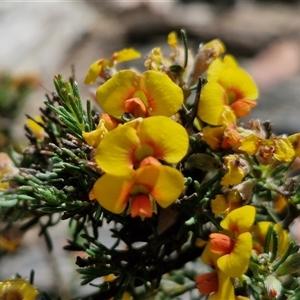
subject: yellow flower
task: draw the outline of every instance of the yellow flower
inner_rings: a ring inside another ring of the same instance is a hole
[[[278,237],[278,252],[277,257],[283,255],[286,251],[289,245],[290,239],[287,231],[283,229],[282,228],[279,224],[275,224],[271,222],[267,221],[262,221],[257,224],[257,225],[253,227],[253,231],[255,238],[255,243],[254,248],[258,254],[263,253],[263,249],[265,244],[265,240],[269,227],[272,226],[277,231]],[[272,244],[273,242],[271,240],[270,248],[272,248]]]
[[[106,78],[106,77],[103,73],[103,71],[107,68],[111,68],[115,67],[117,63],[123,62],[140,58],[141,54],[139,52],[132,48],[126,48],[116,52],[114,52],[110,59],[111,60],[102,59],[95,61],[90,67],[84,81],[85,84],[93,84],[96,80],[98,76]]]
[[[129,202],[129,210],[132,217],[140,216],[143,217],[151,217],[152,213],[156,211],[155,206],[155,201],[164,208],[170,205],[178,198],[182,191],[184,186],[184,178],[181,172],[168,166],[159,164],[155,165],[147,165],[137,169],[138,170],[130,170],[124,175],[119,176],[117,175],[105,174],[97,180],[93,188],[93,193],[102,207],[116,214],[119,214],[123,212]]]
[[[167,117],[159,116],[142,119],[138,119],[132,122],[129,122],[109,132],[103,139],[96,150],[95,159],[100,168],[105,172],[112,174],[119,174],[126,173],[129,168],[137,168],[140,162],[145,158],[151,156],[165,161],[169,163],[176,163],[180,161],[187,152],[189,144],[187,131],[180,125]]]
[[[300,133],[295,133],[297,134],[294,134],[288,137],[288,139],[292,145],[295,152],[295,156],[298,157],[300,157]]]
[[[82,132],[82,135],[88,145],[94,148],[96,148],[99,144],[100,142],[103,138],[108,132],[108,131],[105,127],[105,122],[104,120],[100,120],[98,125],[96,129],[90,132]]]
[[[149,70],[140,75],[130,70],[124,70],[118,72],[110,79],[97,89],[96,96],[98,103],[105,112],[115,117],[120,117],[125,113],[129,113],[136,117],[144,117],[161,115],[170,117],[179,110],[183,102],[183,93],[180,87],[175,84],[166,74],[160,72]]]
[[[241,196],[237,190],[233,189],[226,195],[222,195],[218,194],[215,199],[212,200],[211,203],[212,212],[215,214],[215,217],[219,217],[218,216],[223,214],[227,214],[231,211],[243,205],[243,200]]]
[[[247,169],[248,167],[246,161],[242,159],[237,155],[229,155],[225,157],[225,165],[227,169],[227,172],[223,177],[221,181],[221,185],[227,187],[240,184],[247,173]]]
[[[256,154],[256,158],[258,159],[260,163],[265,164],[272,164],[276,160],[282,162],[290,162],[295,156],[295,152],[291,143],[288,138],[278,137],[272,137],[269,139],[263,139],[259,137],[255,134],[250,134],[243,139],[241,145],[240,150],[245,151],[248,155],[252,155]]]
[[[177,35],[175,31],[173,31],[169,33],[167,39],[168,44],[174,49],[176,49],[178,45],[178,40]]]
[[[213,233],[210,236],[210,251],[215,254],[220,256],[217,260],[217,267],[228,276],[233,277],[239,277],[243,275],[248,268],[250,258],[252,249],[252,237],[250,231],[255,219],[255,208],[252,206],[244,206],[231,211],[223,220],[220,224],[227,234]]]
[[[0,298],[4,300],[35,300],[38,294],[38,292],[36,288],[24,279],[17,278],[15,279],[7,280],[3,282],[0,282]]]
[[[35,120],[29,119],[27,119],[26,124],[34,134],[37,139],[43,139],[46,135],[46,133],[43,127],[37,123],[43,124],[43,121],[41,116],[37,116],[33,119]]]
[[[253,107],[257,104],[253,101],[258,97],[258,91],[256,86],[249,75],[245,71],[238,67],[235,61],[229,56],[225,56],[224,60],[217,59],[211,63],[207,71],[208,73],[207,78],[208,82],[203,88],[200,97],[200,101],[198,109],[198,116],[205,122],[212,125],[223,125],[223,114],[226,107],[229,107],[237,117],[244,117],[248,115],[252,107]]]
[[[223,113],[223,117],[222,126],[206,126],[202,129],[203,139],[213,150],[217,150],[221,148],[225,149],[228,148],[237,149],[240,145],[240,141],[241,137],[238,131],[238,128],[236,124],[236,118],[234,114],[230,109],[226,107]]]

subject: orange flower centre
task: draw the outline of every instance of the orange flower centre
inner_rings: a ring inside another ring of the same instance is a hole
[[[149,196],[149,195],[142,194],[138,194],[132,199],[131,203],[131,207],[130,214],[131,212],[131,217],[135,217],[139,216],[144,217],[151,218],[153,213],[151,203]]]
[[[131,114],[135,117],[144,117],[142,118],[148,117],[148,113],[147,108],[143,101],[139,98],[133,98],[129,99],[124,102],[124,106],[123,108],[126,113],[130,113]]]
[[[216,233],[212,233],[210,236],[210,248],[211,252],[216,253],[214,254],[219,254],[223,255],[231,253],[234,247],[234,241],[229,237],[223,234]]]
[[[8,291],[3,294],[3,298],[0,299],[7,300],[23,300],[24,298],[22,294],[18,291]]]

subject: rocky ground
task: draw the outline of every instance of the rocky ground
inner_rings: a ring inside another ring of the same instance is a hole
[[[174,1],[93,1],[69,2],[65,1],[47,2],[0,2],[0,35],[2,40],[0,50],[0,71],[7,70],[17,75],[24,74],[34,74],[38,77],[40,85],[30,96],[12,129],[13,134],[17,140],[23,137],[24,112],[34,116],[38,114],[39,107],[44,101],[45,94],[54,91],[52,82],[53,76],[59,73],[68,78],[73,65],[83,98],[89,97],[91,89],[83,84],[83,79],[90,64],[96,59],[110,56],[114,51],[130,46],[134,46],[145,54],[154,46],[165,42],[166,34],[172,30],[186,29],[189,37],[191,48],[196,51],[198,44],[216,37],[221,38],[227,46],[228,51],[236,55],[241,63],[259,85],[261,95],[258,107],[254,110],[252,117],[272,121],[277,132],[291,133],[300,131],[299,113],[300,109],[300,5],[296,4],[292,6],[276,4],[263,5],[248,1],[236,1],[235,7],[215,6],[196,2],[185,4]],[[37,232],[26,234],[23,246],[16,252],[0,258],[0,281],[17,272],[26,276],[33,267],[36,271],[36,284],[41,288],[57,290],[60,285],[62,299],[69,299],[79,293],[76,287],[79,281],[73,271],[75,258],[59,249],[65,242],[66,227],[63,223],[53,233],[56,247],[53,253],[48,255],[43,239],[37,237]]]

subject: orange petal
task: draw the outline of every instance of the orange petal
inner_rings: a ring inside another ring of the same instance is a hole
[[[231,109],[233,110],[235,115],[240,118],[245,117],[250,113],[251,109],[257,105],[257,103],[253,101],[245,99],[241,99],[237,101],[236,101],[230,105]]]
[[[109,131],[111,131],[111,130],[116,128],[120,123],[118,120],[111,116],[105,113],[103,113],[102,115],[101,113],[100,120],[104,120],[104,124],[106,129]]]
[[[207,273],[199,275],[195,277],[195,282],[197,283],[197,287],[198,289],[202,295],[208,295],[212,293],[213,292],[217,291],[219,287],[218,282],[218,276],[217,272],[212,272],[214,273]]]
[[[152,156],[149,156],[147,157],[140,162],[139,167],[140,168],[145,166],[154,165],[161,165],[161,164],[157,159]]]
[[[147,107],[146,106],[143,101],[139,98],[133,98],[126,100],[124,103],[124,111],[127,113],[129,113],[136,117],[147,117],[148,115]]]
[[[223,234],[216,233],[212,233],[211,235],[210,233],[210,249],[213,253],[218,254],[222,254],[222,255],[231,253],[234,247],[234,242],[230,237]]]
[[[152,217],[152,206],[149,197],[149,195],[139,194],[132,199],[130,209],[131,217],[136,217],[138,216],[150,218]]]

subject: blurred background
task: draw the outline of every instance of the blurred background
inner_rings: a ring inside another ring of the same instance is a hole
[[[74,71],[83,99],[89,98],[94,91],[90,86],[84,86],[83,81],[90,64],[100,58],[109,58],[114,51],[133,46],[145,55],[155,46],[167,46],[166,38],[169,31],[185,29],[187,33],[191,50],[196,53],[199,43],[206,42],[214,38],[220,38],[225,44],[228,52],[236,56],[240,63],[251,75],[259,87],[260,93],[259,103],[250,117],[273,121],[276,133],[294,133],[300,131],[299,113],[300,109],[300,1],[293,0],[271,1],[231,0],[183,1],[138,1],[62,1],[48,2],[44,1],[0,2],[0,148],[5,148],[10,139],[21,142],[25,139],[23,125],[26,119],[25,114],[35,116],[39,114],[39,108],[45,99],[45,95],[54,92],[53,75],[61,74],[67,79]],[[55,290],[61,294],[63,299],[70,299],[80,293],[77,287],[79,277],[73,273],[75,257],[61,250],[61,246],[65,244],[66,229],[57,228],[53,233],[55,248],[53,254],[48,254],[42,238],[38,238],[38,232],[27,237],[19,249],[0,258],[0,281],[18,272],[23,276],[27,276],[33,267],[36,272],[36,284],[40,289]]]

